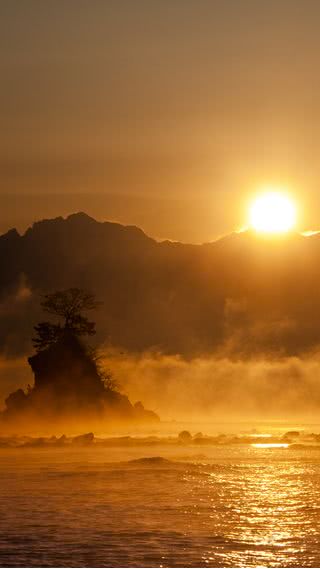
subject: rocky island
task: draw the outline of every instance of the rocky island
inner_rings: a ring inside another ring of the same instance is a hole
[[[97,427],[119,422],[150,423],[159,421],[159,417],[153,412],[145,409],[141,402],[132,405],[127,396],[121,393],[110,375],[101,368],[95,351],[89,348],[80,336],[95,334],[95,325],[84,316],[81,311],[96,308],[97,304],[93,296],[78,289],[68,289],[68,290],[46,295],[42,305],[45,311],[64,318],[57,323],[43,322],[35,326],[36,336],[33,341],[37,352],[27,359],[34,375],[34,385],[26,390],[19,389],[9,395],[5,401],[6,407],[1,416],[2,424],[24,425],[24,430],[29,430],[33,425],[52,428],[54,424],[70,426],[74,429],[81,425]]]

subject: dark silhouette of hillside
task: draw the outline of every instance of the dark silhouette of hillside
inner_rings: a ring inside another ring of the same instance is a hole
[[[269,239],[247,232],[231,235],[209,244],[195,245],[167,242],[157,242],[144,234],[140,229],[112,223],[99,223],[82,212],[68,217],[37,222],[22,237],[14,230],[0,237],[0,295],[5,308],[0,329],[0,343],[7,352],[26,353],[29,348],[29,328],[40,315],[35,300],[39,293],[72,286],[76,282],[83,288],[94,289],[104,304],[97,318],[97,341],[139,351],[153,348],[169,353],[181,353],[187,355],[220,351],[247,355],[269,352],[297,354],[313,348],[319,343],[318,323],[320,316],[320,236],[305,237],[295,234]],[[12,303],[22,277],[32,293],[24,302]]]

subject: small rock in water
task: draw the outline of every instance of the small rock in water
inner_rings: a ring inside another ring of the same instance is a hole
[[[159,456],[154,456],[156,457],[148,457],[136,459],[129,461],[132,464],[139,464],[153,466],[161,465],[170,463],[170,460],[164,458]]]
[[[81,445],[85,445],[92,444],[94,441],[94,433],[90,432],[82,435],[77,436],[72,439],[72,444]]]

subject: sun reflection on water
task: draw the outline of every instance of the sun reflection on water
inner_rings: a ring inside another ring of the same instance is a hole
[[[251,443],[251,447],[265,449],[271,448],[269,449],[283,448],[287,448],[291,445],[287,443]]]
[[[319,518],[320,478],[316,478],[313,466],[297,461],[295,456],[281,453],[281,449],[286,449],[291,445],[287,443],[253,443],[248,448],[249,461],[244,460],[227,468],[214,466],[206,481],[202,480],[203,487],[213,499],[211,501],[210,524],[207,520],[207,527],[212,529],[212,546],[204,549],[202,559],[208,565],[220,567],[274,567],[313,566],[318,557],[318,540]]]

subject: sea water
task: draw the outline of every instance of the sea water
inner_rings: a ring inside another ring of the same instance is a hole
[[[158,446],[156,452],[161,458],[148,459],[156,454],[150,446],[134,448],[107,448],[94,445],[88,448],[52,449],[0,449],[0,567],[173,567],[251,567],[262,566],[269,567],[320,566],[320,449],[260,448],[244,445],[198,448],[190,446]]]

